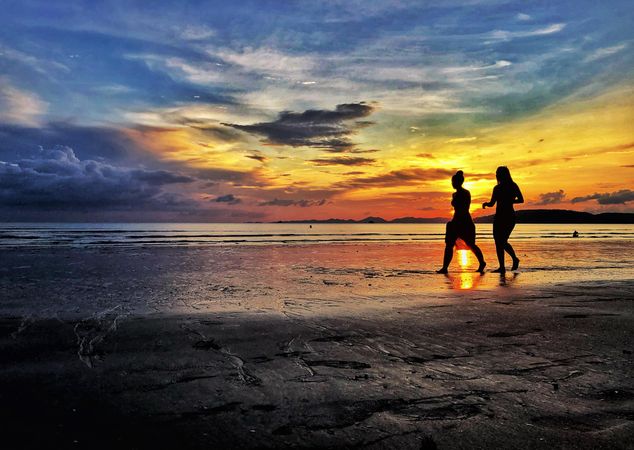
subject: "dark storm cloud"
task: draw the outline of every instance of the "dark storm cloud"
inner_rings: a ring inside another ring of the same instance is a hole
[[[287,111],[281,112],[276,121],[258,123],[250,125],[223,124],[237,129],[264,137],[266,143],[296,147],[307,147],[320,148],[335,152],[346,152],[354,150],[355,144],[348,138],[359,129],[372,124],[372,122],[354,120],[369,116],[374,111],[374,107],[363,102],[357,103],[340,104],[333,110],[309,110],[299,113]]]
[[[217,168],[206,168],[202,169],[196,169],[193,174],[198,178],[202,180],[207,181],[210,186],[214,185],[218,182],[227,182],[237,186],[262,186],[266,185],[266,180],[262,179],[255,171],[249,172],[244,172],[236,170]]]
[[[154,170],[134,169],[129,172],[133,177],[141,181],[143,181],[153,185],[161,185],[175,183],[189,183],[195,181],[195,179],[191,177],[175,173],[165,170]]]
[[[226,194],[228,195],[219,196],[212,201],[220,203],[226,203],[232,205],[236,204],[241,203],[241,199],[240,199],[236,197],[232,194]]]
[[[334,157],[330,158],[318,158],[309,161],[317,165],[323,166],[330,165],[335,165],[356,166],[369,165],[375,162],[375,159],[359,157]]]
[[[598,204],[605,205],[624,204],[630,201],[634,201],[634,191],[627,189],[622,190],[610,193],[596,193],[588,196],[576,197],[571,200],[572,203],[576,203],[588,201],[593,200],[597,200]]]
[[[0,205],[7,206],[48,209],[85,208],[91,209],[124,208],[139,209],[153,207],[173,209],[191,205],[178,195],[164,191],[163,186],[195,182],[193,178],[164,170],[150,170],[142,168],[125,168],[90,159],[80,160],[70,147],[58,147],[50,150],[41,149],[35,157],[19,160],[13,163],[0,162]]]
[[[279,199],[275,198],[275,199],[268,201],[260,203],[259,206],[280,206],[285,207],[294,206],[301,207],[322,206],[327,203],[325,199],[319,200],[295,199]]]
[[[544,205],[555,204],[560,203],[565,200],[566,195],[562,189],[558,191],[539,194],[539,200],[534,204],[539,205]]]
[[[76,155],[82,159],[95,159],[101,157],[109,159],[121,159],[129,156],[131,152],[138,149],[137,145],[122,132],[114,128],[103,127],[81,126],[66,122],[52,122],[37,128],[0,124],[0,160],[9,161],[17,159],[30,157],[38,151],[39,147],[50,148],[60,145],[64,145],[77,150]]]

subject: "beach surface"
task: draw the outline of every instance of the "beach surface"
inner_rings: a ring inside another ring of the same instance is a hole
[[[474,256],[457,256],[447,276],[435,274],[442,249],[441,243],[381,243],[141,248],[4,248],[0,262],[0,397],[3,428],[1,448],[269,448],[292,447],[442,449],[527,448],[634,449],[634,294],[633,241],[626,241],[524,243],[519,254],[522,261],[519,272],[476,274]],[[490,241],[481,245],[491,268],[493,251]]]

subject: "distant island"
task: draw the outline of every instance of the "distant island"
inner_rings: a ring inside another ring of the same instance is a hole
[[[584,212],[569,210],[541,209],[516,210],[517,223],[546,223],[609,224],[634,224],[634,213],[605,213],[595,214]],[[386,220],[380,217],[370,216],[360,220],[331,218],[329,219],[317,219],[282,221],[278,221],[274,223],[295,223],[318,224],[340,224],[383,223],[387,224],[392,223],[444,223],[450,219],[438,217],[430,218],[406,217],[396,218],[392,220]],[[477,223],[493,223],[494,214],[480,217],[473,219]]]

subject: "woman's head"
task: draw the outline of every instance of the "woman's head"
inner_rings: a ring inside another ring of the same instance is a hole
[[[509,183],[513,181],[509,170],[507,166],[501,166],[497,168],[496,173],[496,178],[498,182],[498,184]]]
[[[452,183],[452,186],[456,189],[460,188],[464,182],[464,175],[462,170],[458,170],[452,177],[451,179]]]

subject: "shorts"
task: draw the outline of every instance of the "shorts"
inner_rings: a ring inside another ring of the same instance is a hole
[[[445,243],[449,246],[454,246],[458,238],[462,240],[470,247],[475,246],[476,235],[475,224],[471,221],[454,221],[447,222],[446,226]]]
[[[515,226],[516,222],[514,216],[502,217],[499,218],[496,216],[493,223],[493,230],[494,240],[497,242],[507,242]]]

